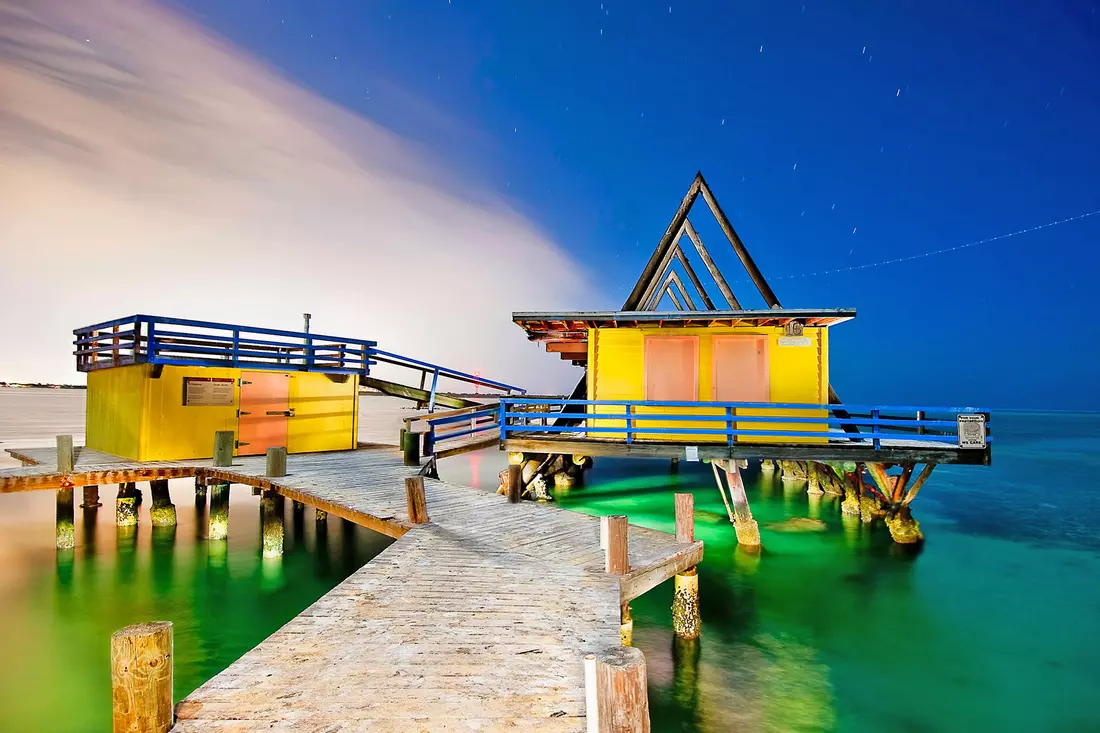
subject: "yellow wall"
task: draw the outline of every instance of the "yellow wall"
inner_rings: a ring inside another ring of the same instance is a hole
[[[88,375],[87,420],[87,447],[138,460],[177,460],[212,457],[214,433],[221,430],[237,431],[241,369],[181,366],[164,366],[159,377],[153,378],[153,366],[135,365],[91,371]],[[357,445],[358,378],[350,376],[341,384],[320,373],[291,373],[289,404],[296,414],[288,420],[288,453],[352,449]],[[235,380],[233,406],[187,406],[183,404],[183,377],[231,378]]]
[[[351,375],[342,383],[334,381],[327,375],[319,373],[291,373],[289,405],[295,414],[288,422],[288,452],[295,453],[333,450],[354,449],[357,444],[355,432],[358,403],[358,379]]]
[[[151,369],[148,365],[132,365],[88,372],[87,379],[86,421],[86,444],[88,448],[138,460],[143,417],[144,391],[147,376]]]
[[[159,378],[148,377],[142,448],[140,460],[173,460],[212,457],[214,433],[218,431],[237,430],[240,369],[187,366],[164,366]],[[183,404],[183,377],[234,378],[234,404],[230,406],[200,406]]]
[[[589,367],[588,398],[595,400],[645,400],[644,337],[653,335],[697,336],[699,341],[698,401],[713,401],[712,338],[723,335],[766,335],[768,339],[768,359],[771,402],[790,403],[826,404],[828,394],[828,337],[826,328],[806,328],[803,335],[811,339],[811,346],[779,346],[784,329],[776,327],[688,328],[643,328],[589,329]],[[827,428],[824,424],[808,423],[803,425],[741,422],[738,428],[747,429],[819,432]],[[821,410],[768,409],[740,412],[747,416],[774,416],[820,417],[827,414]],[[634,424],[641,427],[704,427],[711,429],[723,427],[720,421],[639,421]],[[685,441],[724,442],[725,436],[653,433],[646,436],[650,439]],[[647,408],[643,406],[635,409],[638,414],[657,411],[675,414],[704,415],[722,415],[724,411],[704,408]],[[792,442],[796,439],[765,436],[743,436],[738,442]],[[624,427],[625,420],[594,420],[591,425],[603,427]],[[594,411],[604,413],[622,413],[622,407],[597,406]],[[593,433],[592,437],[623,439],[624,433]],[[822,442],[822,438],[805,438],[797,442]]]

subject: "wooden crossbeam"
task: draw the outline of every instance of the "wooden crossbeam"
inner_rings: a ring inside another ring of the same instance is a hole
[[[689,220],[685,220],[684,231],[692,242],[704,264],[731,309],[740,310],[741,306],[720,271],[715,264],[704,244]]]
[[[927,463],[924,467],[905,496],[901,503],[902,506],[908,506],[915,498],[921,488],[930,476],[937,464],[931,463]]]

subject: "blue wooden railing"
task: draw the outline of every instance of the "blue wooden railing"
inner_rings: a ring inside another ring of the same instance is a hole
[[[416,359],[377,349],[375,341],[311,333],[146,315],[135,315],[74,330],[77,369],[84,372],[136,363],[222,367],[369,375],[371,366],[381,362],[420,371],[423,375],[432,374],[433,401],[439,379],[443,377],[507,392],[525,393],[521,388]]]
[[[639,440],[690,441],[690,436],[704,436],[709,443],[719,435],[729,444],[775,438],[787,442],[831,440],[872,446],[877,451],[884,441],[909,441],[927,445],[958,444],[959,415],[983,415],[981,425],[989,443],[989,410],[984,408],[936,406],[877,406],[726,402],[581,400],[509,397],[500,399],[497,421],[500,439],[535,433],[571,437],[620,439],[629,444]],[[569,417],[584,420],[580,425],[552,424],[569,407]],[[776,411],[799,411],[794,414],[775,414]],[[846,418],[836,417],[842,411],[848,414]],[[692,408],[692,414],[685,414],[684,408]],[[697,414],[704,410],[712,414]]]
[[[987,444],[992,442],[988,409],[967,407],[825,405],[797,403],[694,402],[680,401],[604,401],[553,399],[542,397],[507,397],[482,407],[426,419],[429,428],[425,454],[456,445],[457,441],[475,436],[496,437],[500,440],[537,434],[543,438],[603,438],[628,442],[643,441],[688,442],[703,435],[706,443],[719,436],[728,444],[773,438],[785,443],[828,441],[879,448],[903,441],[908,445],[929,447],[958,445],[958,415],[980,415]],[[553,424],[567,406],[582,409],[568,415],[587,421],[580,425]],[[684,414],[683,408],[703,409],[714,414]],[[837,418],[834,411],[844,411],[849,417]],[[799,411],[788,415],[772,414],[779,411]]]
[[[428,424],[427,436],[424,448],[425,455],[433,455],[437,452],[467,441],[473,436],[493,439],[500,431],[499,423],[500,405],[496,401],[475,409],[469,408],[425,419]]]

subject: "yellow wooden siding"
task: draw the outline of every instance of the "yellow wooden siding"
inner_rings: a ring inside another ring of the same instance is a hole
[[[589,335],[589,398],[597,400],[645,400],[644,342],[645,336],[696,336],[699,340],[698,401],[714,401],[713,388],[712,338],[721,335],[768,335],[768,353],[770,401],[821,404],[827,402],[827,375],[828,343],[826,329],[807,328],[804,335],[812,340],[810,346],[779,346],[779,339],[783,334],[783,328],[738,327],[728,328],[646,328],[592,329]],[[709,442],[725,442],[725,436],[698,434],[653,433],[639,439]],[[721,428],[725,421],[648,421],[641,419],[634,424],[641,427],[692,427]],[[688,407],[680,408],[652,408],[640,407],[635,410],[640,415],[656,412],[723,417],[724,410]],[[740,413],[749,416],[779,416],[818,417],[827,414],[822,410],[762,409]],[[790,439],[767,436],[745,436],[740,442],[822,442],[825,438]],[[792,424],[754,423],[741,422],[738,426],[745,429],[777,430],[792,431]],[[624,419],[593,419],[591,426],[625,428]],[[817,432],[827,429],[825,424],[810,423],[798,427],[798,431]],[[592,437],[623,439],[626,432],[593,433]],[[596,406],[594,412],[609,414],[621,412],[621,407]]]
[[[240,369],[190,366],[164,366],[159,378],[148,377],[141,460],[176,460],[211,457],[213,453],[214,433],[220,431],[237,431]],[[184,377],[234,379],[234,404],[229,406],[183,405]]]
[[[87,445],[91,448],[137,460],[176,460],[212,457],[214,432],[224,430],[237,431],[238,421],[240,369],[190,366],[164,366],[155,379],[151,365],[134,365],[93,371],[88,374],[87,417]],[[358,378],[351,376],[341,384],[320,373],[291,373],[289,405],[296,413],[288,422],[288,453],[354,449],[357,445]],[[184,377],[225,378],[234,379],[234,404],[229,406],[187,406],[183,404]]]
[[[140,452],[145,382],[151,368],[146,365],[133,365],[89,372],[87,378],[86,423],[86,447],[140,461]]]
[[[287,448],[290,453],[353,449],[357,443],[355,433],[358,390],[358,380],[350,376],[340,383],[321,373],[291,373],[289,404],[295,415],[289,419]]]

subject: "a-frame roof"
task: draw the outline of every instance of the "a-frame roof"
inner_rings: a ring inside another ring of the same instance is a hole
[[[784,309],[711,191],[701,173],[697,173],[673,218],[620,311],[607,313],[513,313],[513,320],[527,331],[529,339],[547,342],[547,349],[577,364],[586,363],[587,352],[582,353],[578,341],[584,341],[577,329],[565,329],[570,336],[553,338],[558,329],[550,324],[601,322],[618,325],[657,321],[664,325],[727,325],[732,323],[781,324],[797,321],[804,325],[827,326],[855,317],[855,309]],[[761,311],[744,309],[687,217],[700,194],[769,309]],[[689,239],[715,286],[725,300],[724,307],[716,307],[680,244],[685,236]],[[674,267],[678,263],[700,302],[701,308]],[[666,295],[678,312],[657,311]]]

